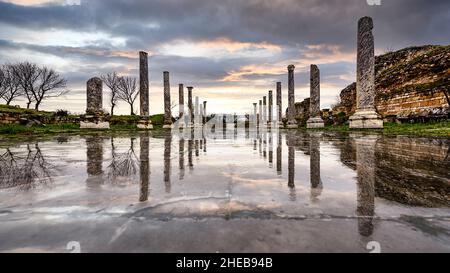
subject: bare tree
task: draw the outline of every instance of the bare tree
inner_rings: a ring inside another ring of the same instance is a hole
[[[13,66],[9,64],[3,65],[0,69],[0,97],[5,100],[6,104],[10,105],[13,100],[17,98],[22,96],[24,93],[22,89],[18,79],[13,72]]]
[[[40,74],[40,70],[37,65],[27,62],[22,62],[24,63],[19,63],[11,65],[12,72],[17,79],[22,89],[27,100],[27,109],[29,109],[31,104],[34,102],[34,98],[33,94],[37,88],[37,84]]]
[[[3,98],[3,95],[5,91],[4,90],[4,86],[5,76],[3,70],[4,70],[4,66],[0,66],[0,98]]]
[[[119,99],[118,95],[119,91],[120,78],[115,71],[111,73],[107,73],[106,75],[102,75],[101,78],[105,84],[110,90],[110,94],[111,116],[115,115],[114,114],[114,109],[117,104]]]
[[[28,100],[27,104],[27,108],[30,108],[31,103],[35,102],[35,109],[38,110],[40,105],[44,99],[61,96],[67,92],[64,88],[66,87],[67,83],[66,79],[62,78],[59,74],[52,69],[45,67],[39,67],[35,64],[27,62],[25,62],[12,65],[12,70]]]
[[[118,97],[119,99],[124,101],[130,105],[131,111],[131,115],[135,115],[134,110],[134,103],[137,98],[138,94],[139,96],[139,92],[137,89],[136,78],[128,77],[120,77],[118,89]]]
[[[38,87],[37,92],[33,93],[36,102],[35,105],[35,110],[39,110],[39,106],[44,99],[55,97],[58,97],[68,92],[65,89],[67,85],[67,80],[63,78],[56,72],[52,69],[43,66],[40,70],[40,79]]]

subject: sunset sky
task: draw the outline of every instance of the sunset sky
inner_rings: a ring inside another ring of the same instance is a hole
[[[250,112],[251,106],[270,90],[275,90],[276,81],[283,81],[284,105],[287,106],[287,66],[293,63],[296,67],[296,101],[309,97],[309,64],[317,64],[321,70],[322,109],[328,107],[335,102],[341,90],[355,80],[356,39],[357,21],[362,16],[372,16],[375,24],[374,34],[377,54],[414,45],[450,44],[450,0],[382,0],[382,6],[369,6],[365,0],[148,0],[57,0],[53,1],[37,0],[9,0],[0,2],[0,63],[23,61],[31,61],[41,65],[47,65],[55,69],[68,79],[69,95],[45,102],[41,107],[48,110],[63,108],[79,114],[85,110],[85,83],[90,78],[111,71],[138,77],[138,51],[143,50],[149,52],[150,79],[150,112],[154,114],[163,112],[163,70],[171,71],[172,102],[178,101],[178,84],[192,85],[196,96],[209,101],[209,112]],[[127,105],[120,103],[117,113],[129,114]],[[104,108],[110,109],[105,96]]]

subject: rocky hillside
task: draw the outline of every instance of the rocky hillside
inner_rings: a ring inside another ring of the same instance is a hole
[[[385,119],[400,120],[420,119],[423,120],[448,118],[450,112],[449,108],[450,104],[450,46],[421,46],[419,47],[412,47],[389,53],[376,57],[376,106],[377,110]],[[354,113],[356,108],[356,84],[354,83],[347,87],[341,92],[340,97],[341,101],[333,109],[333,115],[341,114],[348,117]]]

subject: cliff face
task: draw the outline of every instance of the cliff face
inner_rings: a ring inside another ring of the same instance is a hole
[[[376,57],[376,94],[375,105],[378,112],[385,118],[396,118],[400,120],[404,120],[422,118],[445,118],[449,116],[450,94],[450,46],[423,46],[419,47],[412,47],[389,53]],[[333,113],[336,114],[343,112],[348,117],[352,115],[356,109],[356,84],[354,83],[343,90],[340,95],[341,102],[333,108]]]

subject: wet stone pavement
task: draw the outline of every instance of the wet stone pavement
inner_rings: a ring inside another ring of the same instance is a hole
[[[98,134],[75,136],[60,136],[0,142],[0,252],[68,252],[67,243],[78,242],[82,252],[368,252],[367,243],[377,241],[383,252],[450,252],[450,140],[351,134],[313,133],[290,131],[238,133],[234,131],[224,131],[217,135],[192,139],[178,135],[150,133],[116,134]]]

